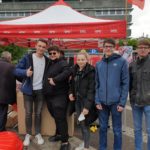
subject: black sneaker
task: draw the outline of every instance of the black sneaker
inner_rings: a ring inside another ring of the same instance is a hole
[[[53,135],[55,136],[51,136],[48,138],[49,142],[54,142],[62,140],[61,139],[61,135]]]
[[[67,143],[62,143],[60,149],[61,150],[70,150],[71,147],[69,142]]]

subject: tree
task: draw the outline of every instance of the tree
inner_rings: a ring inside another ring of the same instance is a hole
[[[12,59],[13,63],[15,63],[16,64],[23,55],[27,52],[27,48],[20,47],[13,44],[6,46],[0,46],[0,54],[4,51],[9,51],[12,55]]]
[[[137,44],[138,40],[136,39],[128,39],[124,40],[119,40],[119,46],[133,46],[133,50],[135,50],[137,48]]]
[[[133,46],[133,50],[136,50],[138,41],[137,39],[128,39],[127,42],[128,47],[129,46]]]

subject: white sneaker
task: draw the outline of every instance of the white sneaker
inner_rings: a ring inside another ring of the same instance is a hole
[[[25,138],[23,144],[25,146],[29,146],[31,137],[31,135],[27,134],[26,133]]]
[[[76,150],[83,150],[84,148],[84,143],[82,142],[79,146],[74,149]]]
[[[44,144],[44,140],[41,135],[42,134],[37,134],[35,137],[36,141],[37,139],[37,144],[41,145]]]

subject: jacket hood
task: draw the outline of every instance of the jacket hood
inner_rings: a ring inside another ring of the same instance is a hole
[[[112,61],[113,60],[121,57],[121,55],[114,53],[109,57],[107,59],[104,54],[104,57],[101,59],[104,61]]]

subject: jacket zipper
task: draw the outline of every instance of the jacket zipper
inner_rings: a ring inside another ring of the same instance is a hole
[[[108,95],[107,86],[108,74],[108,61],[107,59],[107,64],[106,77],[106,106],[107,104],[107,93]]]

